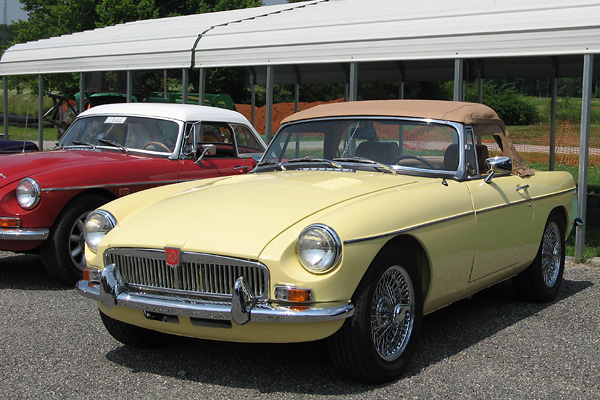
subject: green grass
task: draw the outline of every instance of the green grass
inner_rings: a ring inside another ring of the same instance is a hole
[[[11,140],[26,140],[36,142],[37,144],[39,135],[37,123],[32,126],[29,126],[27,129],[23,128],[10,126],[8,130],[9,138]],[[57,128],[54,127],[50,128],[44,128],[43,140],[48,141],[57,141]],[[0,134],[4,133],[3,132],[3,128],[1,123],[0,126]]]

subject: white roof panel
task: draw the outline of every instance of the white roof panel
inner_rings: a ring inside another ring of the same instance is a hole
[[[204,32],[216,26],[262,15],[266,13],[275,13],[295,6],[287,4],[265,7],[261,7],[159,19],[138,21],[15,45],[8,49],[3,55],[0,61],[0,75],[38,74],[43,73],[105,71],[176,68],[190,68],[192,60],[192,50]]]
[[[230,25],[217,27],[204,35],[196,52],[196,66],[213,67],[224,65],[265,65],[424,59],[463,58],[579,54],[600,52],[600,5],[597,1],[575,0],[567,3],[563,0],[496,1],[492,0],[459,0],[451,2],[435,0],[369,0],[367,8],[363,0],[332,0],[277,15],[271,15]]]
[[[372,63],[359,66],[359,79],[371,80],[395,75],[403,68],[406,77],[437,79],[451,75],[453,67],[451,60],[461,58],[485,62],[484,74],[504,72],[530,74],[527,69],[537,65],[539,73],[547,74],[553,62],[569,58],[569,68],[562,68],[563,75],[579,69],[576,76],[580,76],[582,59],[573,61],[572,56],[600,52],[600,2],[596,0],[457,0],[451,2],[439,0],[314,0],[300,3],[134,22],[17,45],[7,50],[0,61],[0,75],[35,74],[72,72],[202,67],[253,66],[261,77],[266,65],[277,66],[276,83],[289,82],[299,70],[303,82],[324,82],[343,79],[345,72],[343,65],[351,62]],[[510,63],[502,60],[517,57],[540,57],[530,64]],[[509,64],[513,69],[502,71],[502,66]]]

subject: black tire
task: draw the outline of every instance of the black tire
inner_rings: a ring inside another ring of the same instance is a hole
[[[564,271],[565,261],[565,250],[564,221],[556,214],[551,214],[546,223],[538,252],[532,264],[524,271],[512,279],[515,290],[520,297],[525,300],[539,302],[546,302],[555,298],[561,285]]]
[[[328,347],[332,360],[341,372],[353,379],[370,383],[386,382],[398,377],[407,367],[416,345],[421,330],[423,311],[423,299],[421,278],[415,262],[408,252],[401,248],[387,247],[375,258],[353,296],[354,315],[345,321],[341,329],[328,339]]]
[[[70,202],[62,211],[50,231],[50,235],[41,248],[42,261],[45,269],[52,278],[70,285],[74,284],[82,278],[82,272],[85,265],[83,232],[82,231],[83,223],[89,212],[106,203],[107,199],[98,195],[85,195]]]
[[[143,328],[119,321],[108,316],[99,310],[102,322],[110,335],[118,341],[129,346],[141,348],[150,348],[163,346],[168,343],[171,336],[167,334]]]

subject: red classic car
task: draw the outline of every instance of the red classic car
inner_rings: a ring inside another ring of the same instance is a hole
[[[245,173],[253,168],[265,149],[265,143],[245,118],[237,112],[211,107],[176,104],[147,104],[133,103],[98,106],[82,113],[69,128],[54,150],[1,156],[0,161],[0,250],[19,252],[40,252],[46,270],[52,277],[67,283],[73,283],[80,279],[85,263],[82,230],[83,222],[90,211],[113,199],[149,188],[172,183],[211,177]],[[181,217],[185,219],[190,210],[181,210]]]

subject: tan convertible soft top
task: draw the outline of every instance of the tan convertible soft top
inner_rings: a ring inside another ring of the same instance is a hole
[[[396,117],[425,118],[456,122],[473,127],[475,134],[479,136],[488,135],[494,135],[502,150],[504,155],[511,158],[513,167],[513,173],[522,176],[534,175],[533,171],[525,165],[511,140],[504,123],[493,109],[484,104],[435,100],[373,100],[369,101],[360,101],[324,104],[296,113],[283,119],[282,124],[304,120],[328,117],[359,116],[385,116]]]

